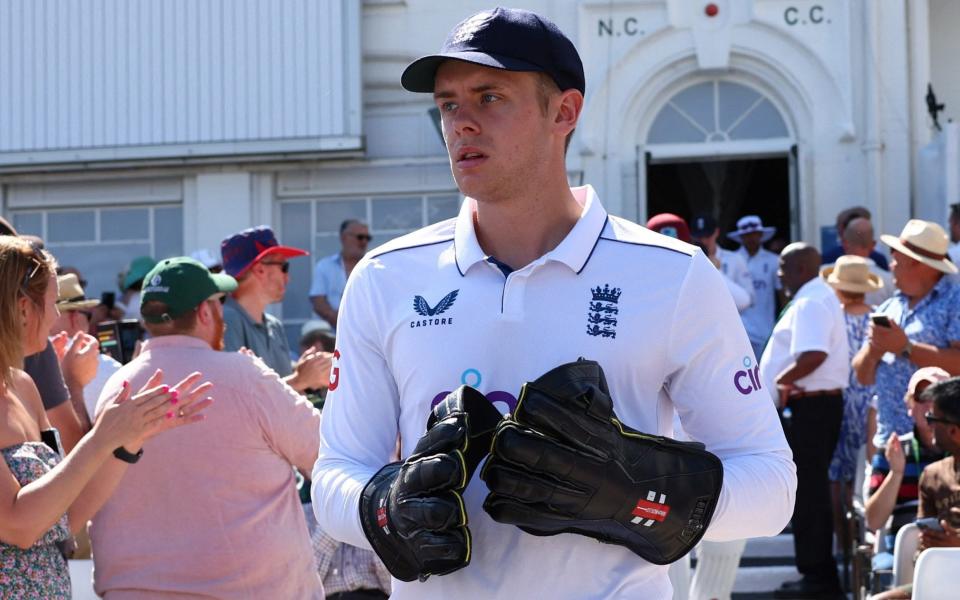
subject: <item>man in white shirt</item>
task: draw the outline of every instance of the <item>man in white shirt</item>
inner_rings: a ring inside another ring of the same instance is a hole
[[[776,228],[764,226],[758,215],[747,215],[737,220],[737,229],[727,234],[728,238],[740,244],[737,254],[745,261],[752,281],[753,301],[752,305],[740,313],[756,357],[760,357],[775,323],[777,291],[782,288],[777,274],[779,261],[778,255],[763,248],[762,244],[770,240],[776,232]]]
[[[419,443],[431,443],[424,426],[433,406],[462,384],[474,387],[502,412],[515,409],[521,385],[582,355],[603,365],[617,414],[625,425],[642,432],[670,435],[675,410],[687,434],[723,460],[723,490],[705,537],[719,540],[779,534],[793,505],[794,466],[773,409],[760,384],[744,388],[744,359],[751,361],[748,341],[716,268],[693,247],[607,214],[592,187],[568,188],[564,152],[583,106],[584,72],[576,49],[552,22],[527,11],[498,8],[472,16],[453,29],[440,54],[421,58],[408,67],[400,80],[407,90],[434,94],[455,180],[466,197],[459,216],[397,239],[369,253],[353,270],[341,306],[335,362],[321,428],[321,449],[313,474],[313,505],[319,524],[333,537],[360,547],[371,547],[357,508],[400,441],[400,457],[407,459]],[[464,521],[423,524],[442,541],[448,532],[469,525],[467,560],[449,574],[392,583],[394,600],[454,598],[670,598],[667,567],[646,562],[626,548],[574,534],[540,537],[493,520],[482,507],[489,484],[478,477],[466,480],[461,502]],[[382,526],[390,534],[390,512],[382,505]],[[405,460],[400,473],[418,467]]]
[[[372,237],[366,224],[356,219],[349,219],[342,222],[340,226],[341,252],[320,259],[315,266],[309,296],[315,313],[329,324],[335,330],[337,325],[339,308],[347,279],[358,262],[365,254]]]
[[[712,215],[702,214],[694,217],[689,224],[690,233],[694,243],[700,247],[711,261],[723,274],[737,308],[741,313],[752,305],[754,301],[754,295],[752,279],[745,260],[735,252],[729,251],[721,247],[717,243],[719,228],[717,222]]]
[[[800,581],[785,583],[774,595],[779,598],[828,598],[840,595],[840,586],[832,550],[833,530],[828,476],[828,467],[838,440],[843,409],[842,393],[848,382],[850,364],[847,338],[842,308],[834,291],[818,276],[821,258],[816,248],[800,242],[786,246],[780,256],[780,279],[791,301],[776,325],[760,361],[760,376],[778,407],[791,409],[791,416],[787,436],[794,454],[798,475],[797,499],[793,517],[793,530],[797,569],[804,576]]]

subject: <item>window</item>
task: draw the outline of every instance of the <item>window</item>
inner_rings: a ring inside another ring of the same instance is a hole
[[[714,80],[693,85],[677,93],[660,111],[654,121],[648,136],[648,144],[720,142],[750,139],[784,138],[790,136],[786,125],[777,108],[764,96],[752,88],[732,82]]]
[[[20,210],[11,212],[13,223],[19,233],[36,235],[44,239],[46,247],[54,254],[60,265],[77,267],[88,282],[88,287],[85,291],[88,297],[99,297],[103,292],[118,291],[118,273],[125,270],[133,258],[146,255],[159,259],[181,255],[183,251],[183,218],[181,205],[158,205],[149,207],[139,206],[53,210]]]
[[[407,195],[333,198],[320,200],[284,201],[280,204],[280,227],[278,234],[282,244],[308,249],[311,255],[308,259],[291,260],[290,280],[282,307],[284,321],[292,349],[296,349],[301,325],[308,319],[315,318],[308,296],[315,261],[340,251],[339,227],[346,219],[358,219],[367,223],[374,238],[371,248],[427,225],[457,216],[461,199],[457,193],[436,195]]]

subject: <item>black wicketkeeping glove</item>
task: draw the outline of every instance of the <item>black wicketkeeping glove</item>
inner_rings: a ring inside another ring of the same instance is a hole
[[[682,557],[701,539],[712,517],[722,487],[722,466],[720,460],[699,444],[640,433],[622,424],[615,414],[602,369],[596,362],[582,360],[558,367],[523,387],[515,413],[497,426],[491,454],[481,474],[491,491],[483,507],[497,522],[517,525],[528,533],[543,536],[575,532],[604,542],[625,546],[649,562],[665,565]]]
[[[377,554],[394,577],[403,581],[424,580],[431,574],[442,575],[455,571],[470,563],[471,541],[462,494],[478,465],[487,454],[495,427],[502,417],[499,411],[478,391],[462,385],[434,408],[428,420],[427,431],[419,441],[413,453],[405,461],[388,464],[365,485],[359,505],[361,523],[365,534]]]

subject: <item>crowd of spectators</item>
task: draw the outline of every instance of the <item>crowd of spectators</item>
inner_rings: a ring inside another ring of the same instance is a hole
[[[843,597],[836,556],[848,545],[849,518],[857,518],[878,540],[878,549],[891,548],[899,528],[922,517],[934,517],[941,526],[922,532],[920,547],[960,546],[960,494],[954,491],[958,477],[952,468],[953,436],[960,436],[960,421],[951,408],[960,398],[960,290],[955,260],[960,259],[960,205],[951,205],[949,233],[936,223],[910,219],[899,235],[880,236],[891,258],[878,251],[869,210],[854,206],[837,214],[837,246],[822,253],[803,243],[788,244],[777,255],[763,247],[776,233],[754,214],[741,217],[726,237],[741,246],[736,252],[718,246],[719,228],[713,214],[696,215],[688,222],[673,214],[655,215],[647,227],[699,245],[725,277],[759,361],[759,380],[778,406],[798,470],[798,492],[792,524],[799,581],[788,581],[774,595],[785,598],[822,598]],[[698,565],[691,587],[691,598],[729,598],[743,543],[701,543]],[[910,598],[908,587],[888,592],[884,598]],[[876,568],[885,567],[882,551]],[[744,262],[750,277],[744,282]],[[936,495],[937,502],[923,500]]]

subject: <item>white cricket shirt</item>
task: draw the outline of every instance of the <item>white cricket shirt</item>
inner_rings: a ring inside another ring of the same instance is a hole
[[[723,273],[739,290],[732,288],[728,285],[738,310],[742,312],[750,307],[754,301],[754,294],[751,275],[744,260],[736,252],[717,247],[717,256],[720,262],[720,268]],[[739,289],[743,291],[741,295]]]
[[[390,242],[367,255],[352,272],[341,307],[336,358],[321,427],[321,449],[313,474],[313,505],[319,524],[334,538],[369,549],[357,515],[362,486],[391,458],[399,434],[402,456],[408,456],[422,435],[432,404],[463,383],[475,386],[503,411],[511,409],[522,384],[559,365],[583,357],[598,361],[605,371],[617,413],[623,422],[640,431],[670,435],[676,410],[686,432],[722,458],[725,468],[723,493],[707,536],[717,540],[778,534],[791,516],[796,483],[795,469],[776,414],[757,379],[747,338],[717,269],[694,247],[607,214],[590,186],[572,190],[584,209],[579,221],[555,250],[507,276],[488,260],[479,246],[473,225],[474,200],[467,199],[457,217]],[[649,564],[628,550],[571,533],[541,538],[493,521],[481,508],[488,491],[477,470],[464,495],[473,542],[471,565],[452,574],[410,583],[394,581],[392,599],[471,598],[670,598],[667,567]]]
[[[755,255],[750,256],[746,249],[742,247],[736,251],[746,262],[751,279],[751,283],[754,296],[752,305],[741,313],[743,324],[750,340],[759,343],[765,342],[771,334],[775,322],[776,298],[776,290],[781,288],[777,273],[779,268],[779,259],[778,255],[761,247]]]
[[[848,386],[850,363],[845,321],[842,308],[834,290],[819,277],[814,277],[800,288],[775,326],[769,341],[760,360],[760,374],[765,386],[776,402],[780,400],[774,383],[778,375],[797,359],[798,355],[808,351],[823,351],[828,356],[821,365],[810,374],[796,381],[796,385],[807,391],[842,389]]]

